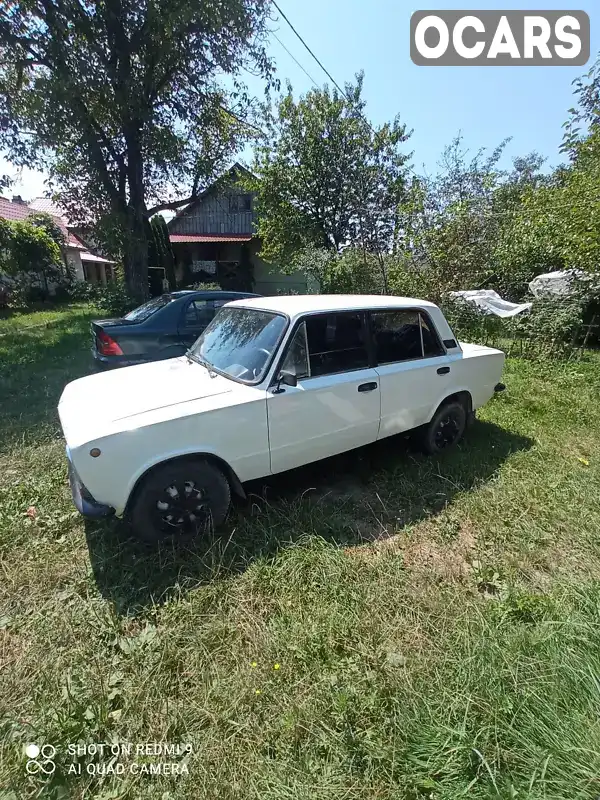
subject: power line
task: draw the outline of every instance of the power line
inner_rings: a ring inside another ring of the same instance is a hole
[[[340,87],[331,74],[324,66],[295,28],[289,19],[281,9],[276,1],[277,0],[271,0],[273,4],[279,13],[287,23],[296,36],[315,61],[336,87],[345,97],[347,93]]]
[[[296,58],[276,34],[273,31],[272,34],[274,37],[288,54],[297,65],[300,68],[313,84],[314,86],[318,88],[318,85],[314,78],[313,78]]]

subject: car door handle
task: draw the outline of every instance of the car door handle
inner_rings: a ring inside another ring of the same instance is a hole
[[[358,386],[358,392],[369,392],[374,390],[377,389],[377,383],[375,382],[368,382],[370,383],[365,383]]]
[[[437,369],[437,374],[442,375],[450,373],[450,367],[448,366],[444,366],[446,367],[441,367]]]

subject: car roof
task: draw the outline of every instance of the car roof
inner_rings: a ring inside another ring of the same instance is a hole
[[[223,298],[227,298],[230,297],[235,299],[246,298],[257,298],[262,296],[260,295],[252,293],[229,291],[217,289],[213,290],[206,290],[187,289],[183,290],[179,290],[168,293],[164,293],[175,299],[191,295],[212,297],[213,296],[218,295]]]
[[[305,295],[276,296],[236,300],[227,306],[237,306],[284,313],[293,318],[305,313],[349,310],[403,308],[436,308],[435,304],[425,300],[419,299],[386,295],[353,295],[349,294],[331,295]]]

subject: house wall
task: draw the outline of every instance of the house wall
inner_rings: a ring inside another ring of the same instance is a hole
[[[306,277],[303,273],[297,271],[290,274],[285,274],[281,272],[273,265],[260,258],[257,253],[260,249],[260,244],[254,240],[251,244],[251,261],[253,265],[254,279],[254,291],[265,296],[273,296],[279,294],[305,294],[310,293]]]
[[[180,215],[174,218],[169,224],[169,232],[175,234],[252,234],[254,230],[255,216],[254,211],[240,211],[230,212],[229,207],[229,195],[249,194],[234,185],[223,188],[220,192],[212,192],[205,197],[190,206]],[[254,206],[254,197],[250,203]]]
[[[73,271],[74,275],[76,281],[84,281],[85,277],[79,249],[70,248],[66,248],[65,255],[67,262]]]

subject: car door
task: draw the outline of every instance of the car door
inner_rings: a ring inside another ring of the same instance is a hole
[[[195,298],[188,303],[183,310],[180,319],[178,327],[178,331],[180,342],[188,347],[192,345],[201,334],[215,315],[215,301],[211,299],[209,300],[199,298]],[[221,305],[222,301],[217,301]]]
[[[378,374],[369,364],[366,321],[364,312],[345,311],[307,315],[296,328],[275,374],[282,370],[293,373],[298,381],[296,386],[283,385],[273,386],[267,396],[267,410],[272,472],[277,473],[373,442],[377,438],[380,416],[380,396]]]
[[[381,420],[378,439],[418,427],[428,421],[432,405],[453,379],[451,372],[452,359],[448,357],[432,322],[426,313],[418,309],[390,309],[370,312],[370,324],[381,394]]]

